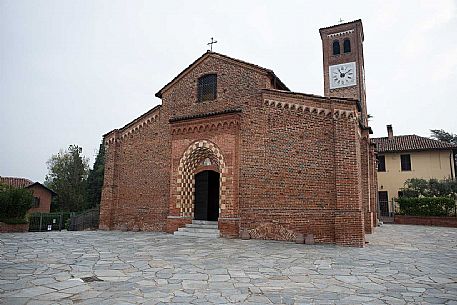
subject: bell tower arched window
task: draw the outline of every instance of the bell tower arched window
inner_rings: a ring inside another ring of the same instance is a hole
[[[217,96],[217,75],[215,74],[208,74],[199,78],[198,81],[197,93],[199,102],[215,100]]]
[[[344,53],[350,53],[351,51],[351,46],[350,41],[349,39],[345,39],[343,43],[343,44]]]
[[[340,54],[340,45],[338,40],[334,40],[336,41],[333,41],[333,55],[337,55]]]

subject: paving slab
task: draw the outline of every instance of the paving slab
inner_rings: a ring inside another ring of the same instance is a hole
[[[117,231],[9,233],[0,234],[0,304],[129,304],[453,304],[457,304],[457,229],[419,226],[395,225],[385,225],[376,229],[374,234],[366,236],[368,243],[365,248],[349,248],[330,245],[305,245],[292,243],[256,240],[179,238],[169,234],[148,232],[121,232]],[[90,278],[94,281],[84,281],[80,278]]]

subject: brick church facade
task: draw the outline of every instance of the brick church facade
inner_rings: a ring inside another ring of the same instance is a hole
[[[100,229],[117,229],[173,232],[196,219],[216,220],[222,237],[239,238],[242,232],[255,239],[294,240],[301,234],[313,234],[316,242],[363,247],[366,233],[371,233],[376,223],[376,180],[374,147],[370,145],[365,96],[363,58],[363,32],[361,20],[320,29],[323,48],[324,96],[293,92],[270,70],[214,52],[205,53],[158,92],[156,96],[162,99],[162,103],[120,129],[116,129],[103,136],[106,149],[105,174],[100,215]]]

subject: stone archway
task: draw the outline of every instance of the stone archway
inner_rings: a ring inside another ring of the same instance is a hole
[[[207,140],[201,140],[195,142],[188,147],[180,160],[178,170],[176,207],[179,208],[181,218],[182,217],[189,217],[194,218],[194,209],[195,175],[197,168],[209,159],[212,165],[216,167],[220,175],[219,200],[219,216],[225,207],[226,175],[226,166],[223,155],[215,144]]]

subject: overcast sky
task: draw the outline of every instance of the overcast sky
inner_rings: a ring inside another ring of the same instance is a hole
[[[40,1],[0,0],[0,176],[26,177],[42,183],[47,172],[46,162],[52,155],[72,144],[80,145],[92,164],[103,134],[127,123],[161,102],[153,94],[207,50],[207,43],[213,36],[218,42],[213,49],[218,52],[272,69],[292,91],[323,95],[322,55],[319,28],[337,24],[340,17],[345,21],[362,19],[365,36],[364,47],[368,112],[375,117],[370,122],[376,137],[386,136],[385,124],[393,124],[395,134],[414,134],[429,136],[429,129],[443,129],[457,134],[457,109],[457,1],[447,1],[232,1]]]

